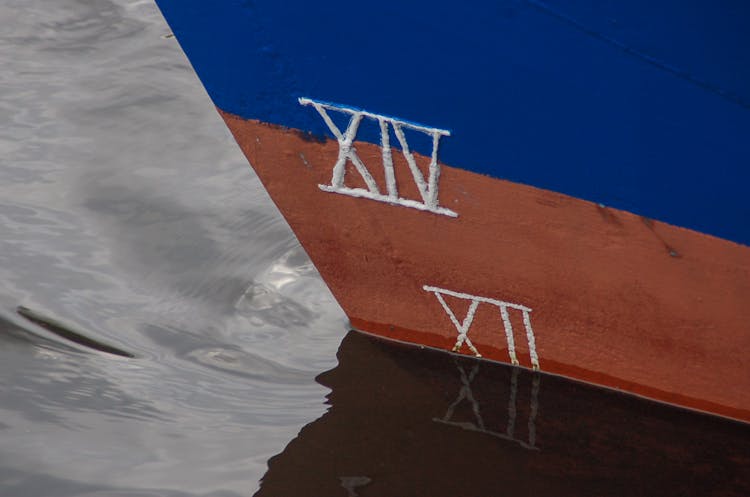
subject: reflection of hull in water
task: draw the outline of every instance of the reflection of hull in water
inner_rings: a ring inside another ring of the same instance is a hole
[[[358,2],[157,0],[163,12],[234,136],[355,328],[399,340],[512,363],[628,391],[683,406],[750,421],[750,371],[745,356],[750,347],[750,228],[746,186],[750,181],[750,76],[747,50],[750,32],[734,20],[748,16],[746,5],[733,12],[707,1],[687,7],[646,1],[601,2],[595,7],[565,0],[469,2]]]
[[[257,497],[288,495],[342,496],[359,495],[485,496],[489,495],[624,496],[645,495],[750,496],[750,460],[746,451],[750,443],[748,426],[613,393],[539,373],[411,348],[351,331],[339,349],[339,366],[319,377],[321,383],[331,388],[329,412],[304,428],[282,453],[272,458]]]

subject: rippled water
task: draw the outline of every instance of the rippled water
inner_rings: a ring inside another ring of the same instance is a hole
[[[202,88],[153,2],[132,0],[11,0],[0,3],[0,368],[0,495],[215,495],[252,495],[266,469],[266,459],[281,451],[302,426],[324,413],[326,388],[313,381],[316,375],[336,364],[335,352],[346,330],[346,319],[258,182]],[[132,359],[91,350],[20,316],[19,305],[78,334],[136,356]]]
[[[347,331],[347,320],[243,158],[151,0],[6,0],[0,4],[0,394],[0,496],[268,496],[551,495],[750,495],[749,426],[689,413],[541,375],[381,342]]]

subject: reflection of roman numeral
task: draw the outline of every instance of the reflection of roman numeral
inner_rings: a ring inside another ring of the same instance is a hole
[[[361,198],[366,198],[454,217],[458,215],[452,210],[439,206],[438,195],[440,168],[437,155],[440,136],[450,136],[450,131],[424,126],[344,106],[317,101],[307,98],[299,98],[299,103],[304,106],[313,106],[320,115],[338,142],[339,148],[337,160],[334,166],[330,185],[318,185],[324,191],[338,193]],[[381,192],[371,173],[356,152],[353,143],[363,118],[375,119],[379,125],[381,140],[382,162],[386,184],[386,194]],[[421,202],[416,200],[403,198],[399,196],[394,169],[389,127],[393,130],[421,198]],[[432,150],[427,179],[419,168],[407,141],[404,128],[429,135],[432,140]],[[367,188],[349,188],[344,183],[347,162],[351,162],[363,180]],[[344,132],[330,119],[329,110],[350,116],[349,122]]]
[[[372,481],[369,477],[363,476],[346,476],[338,478],[342,486],[347,492],[347,497],[358,497],[359,495],[356,490],[357,488],[365,486]]]
[[[499,310],[504,329],[510,361],[515,365],[519,364],[516,353],[514,334],[508,310],[517,310],[522,313],[531,362],[534,370],[540,369],[535,340],[530,318],[531,308],[518,304],[456,292],[431,286],[424,286],[423,289],[434,294],[457,330],[457,340],[452,351],[458,351],[465,342],[469,348],[477,357],[481,357],[481,355],[467,336],[472,323],[474,315],[480,303],[484,303],[496,306]],[[460,324],[454,313],[444,300],[444,295],[471,301],[467,314]]]
[[[512,441],[527,449],[539,450],[536,446],[536,432],[535,423],[538,410],[538,400],[541,378],[538,373],[532,373],[531,378],[531,394],[527,427],[529,440],[525,441],[515,437],[517,414],[518,380],[521,370],[513,368],[511,372],[507,411],[508,413],[505,433],[487,428],[482,417],[479,402],[474,396],[471,388],[471,384],[479,373],[480,363],[476,362],[468,375],[461,364],[457,364],[461,385],[459,392],[454,402],[450,404],[443,418],[433,418],[433,421],[461,428],[467,430],[479,432],[499,438]],[[469,403],[476,422],[465,422],[453,421],[456,408],[465,401]]]

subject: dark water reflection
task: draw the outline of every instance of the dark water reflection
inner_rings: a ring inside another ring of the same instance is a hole
[[[382,495],[469,496],[505,495],[608,496],[743,496],[750,495],[750,426],[698,414],[575,383],[552,376],[398,344],[351,332],[344,340],[338,353],[339,366],[319,377],[320,382],[333,390],[329,395],[330,410],[319,419],[307,425],[283,452],[269,461],[269,469],[256,496],[303,495],[377,496]]]
[[[563,495],[568,481],[584,495],[597,487],[607,496],[612,488],[652,489],[705,490],[704,496],[747,486],[748,455],[736,454],[737,443],[747,444],[747,432],[733,425],[666,414],[650,404],[628,411],[620,397],[582,395],[552,379],[509,374],[507,369],[460,362],[401,352],[349,335],[340,350],[341,366],[314,380],[335,366],[337,349],[347,330],[344,316],[255,178],[205,94],[151,0],[6,0],[0,4],[0,407],[0,496],[253,496],[264,476],[261,495],[467,495],[489,482],[484,494]],[[325,395],[331,391],[332,408],[326,414]],[[661,484],[651,482],[662,467]]]

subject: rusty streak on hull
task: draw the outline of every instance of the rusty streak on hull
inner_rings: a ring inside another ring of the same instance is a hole
[[[376,201],[324,192],[317,185],[329,183],[338,152],[337,141],[312,139],[301,132],[221,113],[242,149],[355,328],[395,339],[450,350],[456,343],[457,331],[433,293],[423,290],[423,284],[529,306],[542,370],[741,420],[750,422],[750,372],[746,358],[750,343],[750,247],[545,190],[491,178],[442,165],[439,204],[458,213],[458,219]],[[497,307],[479,305],[468,336],[483,357],[507,363],[510,357],[501,317]],[[379,185],[384,185],[380,146],[356,141],[356,150]],[[519,364],[532,366],[521,313],[509,312]],[[407,181],[405,160],[394,151],[399,190],[405,197],[418,198],[416,188]],[[446,295],[445,300],[460,322],[465,316],[470,303]],[[459,351],[471,353],[465,344]]]

